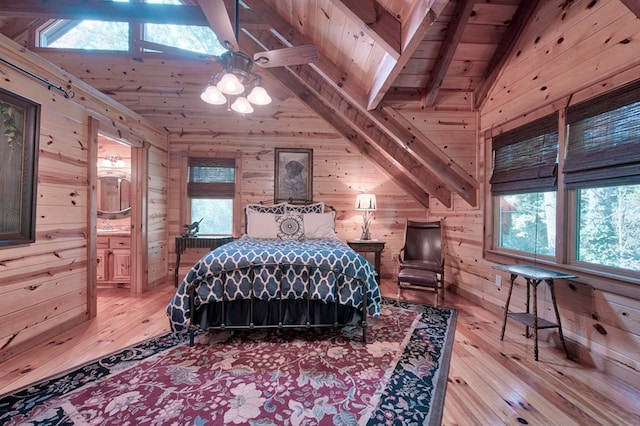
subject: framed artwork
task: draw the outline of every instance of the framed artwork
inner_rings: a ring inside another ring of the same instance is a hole
[[[37,173],[40,115],[40,105],[4,89],[0,89],[0,169],[2,176],[0,183],[0,247],[31,243],[35,241],[35,230],[37,187]]]
[[[274,203],[287,202],[294,204],[307,204],[312,202],[313,160],[313,149],[295,149],[275,148],[275,164]]]

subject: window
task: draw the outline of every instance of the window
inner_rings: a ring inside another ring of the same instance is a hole
[[[73,49],[89,49],[115,51],[130,51],[130,45],[145,45],[138,39],[156,44],[214,56],[222,53],[226,50],[220,44],[212,30],[207,26],[162,24],[152,23],[134,23],[91,20],[53,20],[39,28],[39,47]],[[184,1],[174,0],[147,0],[146,3],[174,5],[181,5]],[[145,51],[152,52],[163,49],[154,45],[141,48]],[[130,40],[130,34],[134,34],[134,40]],[[127,0],[115,0],[113,1],[130,2]],[[162,11],[165,15],[170,12]]]
[[[60,20],[49,26],[40,32],[40,46],[49,48],[86,49],[125,51],[129,51],[129,24],[122,22],[110,22],[86,20],[82,21],[76,21]]]
[[[558,115],[554,114],[541,119],[493,138],[493,171],[490,182],[495,205],[495,239],[493,243],[494,248],[512,250],[537,255],[554,256],[556,235],[556,201],[558,138]]]
[[[574,224],[576,237],[573,260],[599,266],[640,272],[640,83],[635,83],[595,99],[570,107],[567,112],[568,135],[567,140],[567,156],[564,170],[567,189],[575,191],[577,217]]]
[[[189,157],[188,162],[188,173],[187,194],[190,200],[190,212],[192,221],[198,221],[202,219],[199,229],[201,234],[212,235],[233,235],[233,229],[235,186],[235,159],[201,158]]]
[[[144,40],[162,45],[174,47],[185,50],[211,55],[219,55],[227,51],[220,44],[216,36],[210,28],[205,26],[162,24],[146,23],[144,26]],[[177,0],[147,0],[147,3],[182,4]]]

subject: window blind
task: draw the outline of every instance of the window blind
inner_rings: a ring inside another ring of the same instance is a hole
[[[567,187],[576,188],[619,185],[640,183],[640,80],[602,96],[570,107],[567,112],[568,135],[567,140],[567,155],[563,171]]]
[[[235,194],[235,159],[201,158],[189,157],[188,162],[189,170],[187,188],[187,195],[192,198],[233,198]]]
[[[558,115],[555,113],[494,137],[492,141],[493,153],[493,171],[490,181],[492,195],[501,195],[519,193],[554,191],[557,183],[558,127]]]

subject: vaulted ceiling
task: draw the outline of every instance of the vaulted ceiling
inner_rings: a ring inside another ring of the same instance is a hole
[[[238,16],[239,49],[251,56],[256,52],[312,43],[318,47],[319,59],[311,64],[255,69],[280,97],[295,96],[326,121],[371,160],[381,165],[395,181],[418,200],[428,200],[428,193],[449,207],[454,193],[473,206],[477,205],[477,181],[396,111],[398,107],[434,110],[446,108],[446,99],[458,96],[466,99],[468,111],[480,108],[525,24],[534,14],[539,0],[241,0],[244,6]],[[186,131],[183,126],[172,126],[167,115],[192,114],[202,108],[199,97],[203,83],[218,65],[214,59],[174,49],[153,47],[161,52],[146,53],[142,42],[124,59],[112,54],[108,70],[98,71],[87,53],[36,49],[33,43],[35,28],[51,19],[100,19],[207,25],[215,13],[214,0],[185,0],[181,6],[136,3],[122,4],[91,0],[23,0],[0,2],[0,32],[36,51],[49,60],[174,134]],[[182,62],[191,64],[189,70],[200,67],[201,71],[171,75],[175,86],[171,88],[153,69]],[[168,98],[179,96],[181,102],[167,101],[164,115],[160,104],[151,107],[141,100],[144,92],[165,91]],[[148,67],[144,81],[135,81],[131,74],[112,72],[123,61],[136,63],[139,68]],[[233,15],[233,1],[224,0],[229,14]],[[267,118],[274,113],[266,109],[262,113]]]

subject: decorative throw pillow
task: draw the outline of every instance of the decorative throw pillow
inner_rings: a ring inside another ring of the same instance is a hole
[[[284,215],[276,215],[276,222],[278,229],[277,238],[283,240],[301,240],[304,236],[304,224],[302,215],[295,213],[288,213]]]
[[[286,202],[286,211],[289,212],[304,213],[323,213],[325,208],[324,202],[313,203],[315,204],[301,205],[293,205]]]
[[[310,239],[331,238],[336,238],[335,227],[335,211],[324,213],[311,213],[303,214],[304,233],[306,238]]]
[[[254,238],[259,238],[276,239],[278,235],[278,226],[276,222],[276,215],[271,213],[262,213],[251,210],[247,210],[247,236]]]
[[[285,214],[286,210],[286,203],[278,203],[280,204],[270,205],[270,206],[259,204],[250,204],[246,205],[246,211],[252,211],[260,213]]]

